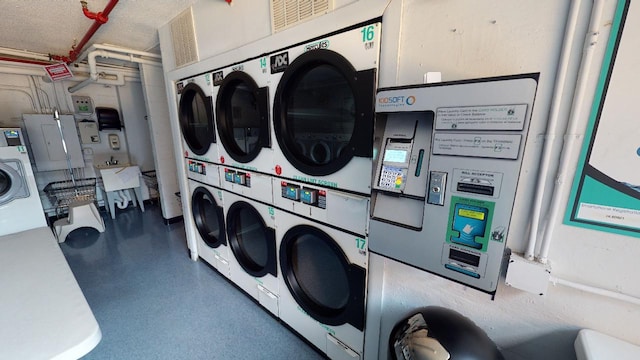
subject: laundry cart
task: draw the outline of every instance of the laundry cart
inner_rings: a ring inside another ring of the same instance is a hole
[[[77,179],[70,181],[59,181],[50,183],[43,188],[55,210],[58,217],[66,214],[67,216],[56,220],[53,224],[53,229],[57,238],[60,243],[65,241],[68,234],[77,229],[83,227],[89,227],[94,228],[100,232],[105,232],[105,227],[104,222],[99,213],[95,205],[96,195],[96,178],[88,178],[84,179]]]
[[[77,179],[75,187],[72,181],[68,180],[52,182],[46,185],[44,189],[51,204],[55,209],[55,215],[59,217],[68,213],[70,204],[75,201],[88,201],[92,202],[96,200],[96,179],[94,176],[93,178]]]

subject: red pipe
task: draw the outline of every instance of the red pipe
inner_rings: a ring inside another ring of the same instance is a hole
[[[42,65],[50,65],[53,63],[42,61],[33,60],[25,59],[15,58],[0,56],[0,61],[9,61],[14,62],[31,64]]]
[[[102,12],[94,13],[89,11],[85,1],[81,1],[83,9],[83,12],[88,18],[96,20],[94,22],[87,32],[78,44],[74,45],[69,53],[69,57],[57,55],[49,55],[52,60],[64,61],[68,64],[75,61],[84,47],[99,28],[108,21],[108,16],[118,2],[120,0],[110,0]]]

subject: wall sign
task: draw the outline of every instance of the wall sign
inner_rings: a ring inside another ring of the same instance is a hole
[[[640,74],[637,69],[639,58],[636,40],[640,34],[640,8],[637,3],[634,8],[629,0],[619,0],[599,80],[571,193],[564,223],[570,225],[632,236],[640,237],[640,128],[638,121],[640,110],[637,106],[637,85],[640,81]]]
[[[71,71],[65,63],[57,63],[59,64],[48,65],[44,66],[45,70],[52,81],[56,81],[66,79],[74,77]]]

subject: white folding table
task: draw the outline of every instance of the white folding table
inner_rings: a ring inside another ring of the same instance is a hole
[[[0,359],[77,359],[87,354],[100,342],[102,335],[98,324],[51,230],[47,226],[0,237]]]

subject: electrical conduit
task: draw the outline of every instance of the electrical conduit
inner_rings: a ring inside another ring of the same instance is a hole
[[[565,138],[565,144],[564,149],[561,155],[556,182],[556,186],[554,190],[550,206],[549,215],[550,220],[544,232],[540,245],[539,262],[546,264],[548,261],[548,256],[552,240],[552,236],[555,229],[555,219],[562,216],[561,212],[566,204],[560,195],[566,183],[567,169],[572,165],[570,161],[573,157],[573,153],[576,140],[582,139],[582,135],[578,135],[578,129],[583,118],[582,111],[587,91],[587,86],[591,72],[594,53],[594,49],[599,33],[599,23],[602,16],[604,5],[604,0],[596,0],[593,5],[589,27],[589,33],[583,51],[582,63],[577,86]]]
[[[534,255],[536,246],[545,191],[546,177],[550,170],[550,165],[553,154],[553,142],[549,141],[554,136],[549,132],[554,132],[558,126],[560,109],[563,98],[571,55],[572,44],[573,44],[579,17],[579,10],[583,1],[572,1],[567,21],[560,59],[555,80],[555,84],[547,128],[547,133],[544,140],[543,153],[540,161],[540,165],[535,196],[533,204],[532,217],[528,242],[525,252],[525,258],[529,260],[534,260]]]

